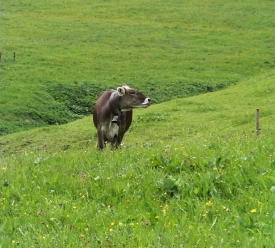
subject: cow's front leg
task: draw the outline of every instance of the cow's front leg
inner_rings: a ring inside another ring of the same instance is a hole
[[[116,143],[116,147],[120,146],[120,145],[122,142],[122,140],[126,130],[126,115],[124,111],[121,117],[121,123],[119,127],[117,139]]]
[[[97,148],[99,149],[103,149],[105,146],[103,131],[102,132],[101,127],[98,127],[97,129],[98,141]]]
[[[117,146],[117,137],[118,137],[116,134],[111,142],[111,146],[113,150],[114,149],[117,148],[118,144]]]

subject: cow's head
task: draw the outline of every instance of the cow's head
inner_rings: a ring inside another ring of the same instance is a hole
[[[150,98],[147,97],[140,92],[132,88],[131,88],[125,84],[121,85],[123,86],[117,88],[118,95],[120,96],[120,103],[122,111],[125,111],[130,110],[134,108],[145,108],[149,106],[150,104]]]

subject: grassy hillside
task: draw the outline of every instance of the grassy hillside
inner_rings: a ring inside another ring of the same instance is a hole
[[[163,143],[172,142],[194,143],[198,140],[208,139],[209,136],[223,136],[254,135],[255,131],[255,110],[260,108],[260,116],[261,120],[260,124],[262,134],[270,135],[274,128],[274,112],[273,108],[275,87],[274,83],[275,75],[275,71],[273,70],[268,73],[250,79],[239,83],[225,90],[209,93],[187,98],[177,99],[160,104],[154,104],[145,110],[134,110],[134,119],[131,127],[124,139],[126,145],[131,147],[137,143],[142,146],[149,146],[157,144],[160,136]],[[97,136],[92,120],[92,115],[85,118],[65,125],[58,125],[50,127],[45,127],[28,131],[7,135],[0,138],[1,145],[0,150],[3,154],[9,155],[29,151],[33,152],[45,149],[48,152],[60,151],[74,149],[92,150],[95,148]]]
[[[13,0],[1,2],[0,17],[1,24],[0,47],[1,56],[0,63],[0,135],[46,125],[62,124],[84,116],[90,112],[99,91],[111,87],[116,87],[122,83],[128,83],[150,96],[155,104],[174,98],[188,96],[220,89],[237,82],[268,71],[274,67],[273,43],[274,39],[274,5],[272,1],[265,0],[234,1],[227,2],[215,0],[211,1],[165,1],[161,0],[145,1],[95,1],[73,0],[64,2],[60,0],[50,1]]]
[[[115,151],[108,149],[101,151],[96,150],[95,130],[92,126],[90,117],[64,125],[43,128],[7,135],[0,138],[2,156],[0,160],[0,204],[2,210],[0,214],[0,245],[4,247],[19,245],[23,247],[39,246],[78,247],[272,247],[274,243],[274,165],[275,148],[274,121],[275,115],[273,109],[275,88],[274,84],[275,70],[242,82],[225,90],[153,105],[145,110],[135,111],[135,121],[126,135],[122,148]],[[256,107],[260,109],[260,119],[261,135],[256,139],[255,134],[254,119]]]

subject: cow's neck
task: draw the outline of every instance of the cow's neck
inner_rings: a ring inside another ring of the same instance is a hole
[[[119,126],[121,122],[121,113],[122,115],[121,107],[119,99],[119,95],[117,91],[116,94],[116,102],[115,100],[118,111],[118,115],[117,124]]]

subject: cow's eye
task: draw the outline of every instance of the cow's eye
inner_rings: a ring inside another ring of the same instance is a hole
[[[135,94],[135,90],[134,92],[132,89],[131,94]]]

